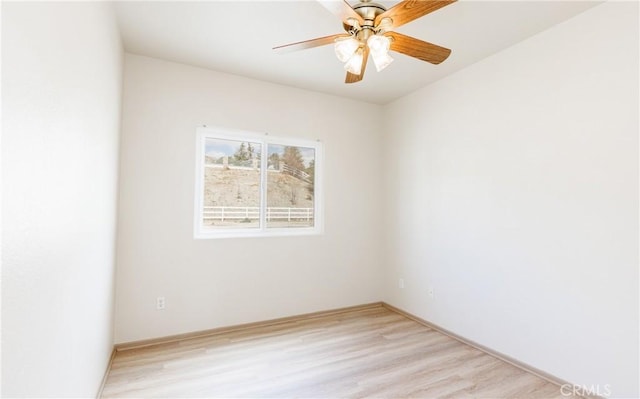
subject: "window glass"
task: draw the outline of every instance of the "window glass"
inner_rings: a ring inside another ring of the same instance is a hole
[[[316,141],[287,138],[278,138],[267,135],[204,127],[198,129],[196,151],[196,168],[194,237],[199,238],[211,238],[316,234],[322,233],[321,201],[322,181],[321,177],[322,145]]]
[[[202,224],[204,228],[214,229],[243,228],[260,228],[261,175],[260,170],[261,164],[260,160],[261,144],[256,142],[227,140],[215,138],[205,138],[205,152]]]
[[[267,201],[266,223],[268,228],[289,227],[314,227],[315,148],[269,144],[268,148]]]

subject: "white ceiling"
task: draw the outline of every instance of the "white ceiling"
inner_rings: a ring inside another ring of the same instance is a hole
[[[126,51],[285,85],[328,93],[374,103],[384,104],[448,75],[565,20],[599,3],[592,1],[459,1],[399,28],[399,32],[452,49],[452,55],[440,65],[434,65],[400,54],[392,53],[396,61],[380,73],[369,67],[363,81],[349,86],[344,83],[345,71],[334,55],[332,45],[285,54],[276,54],[271,48],[275,46],[343,32],[340,20],[315,1],[247,1],[167,2],[163,1],[123,2],[116,3],[116,10]],[[398,1],[378,1],[389,8]]]

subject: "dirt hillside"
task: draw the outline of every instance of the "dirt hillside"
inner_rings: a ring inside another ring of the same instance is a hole
[[[259,170],[214,168],[206,167],[205,172],[205,206],[258,206],[260,201],[259,187],[260,175]],[[268,182],[267,205],[273,207],[313,208],[313,197],[309,190],[310,184],[302,180],[287,174],[275,171],[269,171],[267,175]]]

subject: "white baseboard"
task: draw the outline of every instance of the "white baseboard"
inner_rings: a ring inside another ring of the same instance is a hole
[[[477,349],[489,355],[512,365],[522,370],[537,376],[559,387],[568,385],[573,387],[574,384],[553,375],[502,353],[459,335],[437,325],[389,304],[382,302],[382,306],[389,310],[404,316],[450,337],[462,343]],[[603,399],[602,397],[594,395],[582,396],[589,399]],[[575,398],[577,396],[573,395],[571,397]]]

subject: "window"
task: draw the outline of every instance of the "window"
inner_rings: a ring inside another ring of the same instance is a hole
[[[195,214],[195,238],[315,234],[322,233],[321,188],[322,147],[320,143],[313,141],[272,137],[268,135],[202,127],[197,130]]]

